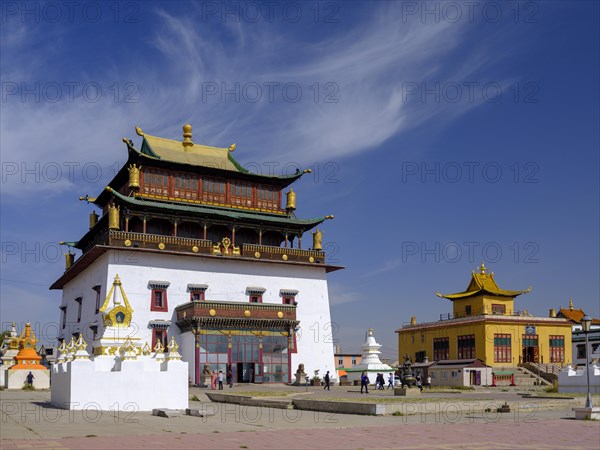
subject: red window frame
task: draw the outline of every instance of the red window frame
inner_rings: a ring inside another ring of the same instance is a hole
[[[167,329],[162,329],[154,328],[152,331],[152,349],[154,349],[159,338],[160,338],[161,342],[161,343],[166,350],[168,343]]]
[[[160,312],[168,312],[167,289],[161,288],[153,288],[151,292],[151,299],[150,310]],[[156,297],[159,292],[162,296],[162,305],[156,305]]]
[[[458,336],[457,343],[457,347],[458,359],[468,359],[476,357],[475,348],[475,335],[474,334],[470,335],[464,335]]]
[[[205,292],[203,291],[191,291],[190,294],[190,301],[204,301],[205,299]],[[196,296],[199,298],[194,298]]]
[[[167,196],[169,195],[169,176],[166,172],[154,169],[149,169],[142,171],[142,179],[143,187],[142,185],[143,192],[154,195]]]
[[[511,334],[494,334],[494,362],[512,362],[512,338]]]
[[[198,199],[198,188],[199,180],[197,176],[182,173],[178,173],[173,176],[173,196],[175,197],[194,200]]]
[[[295,299],[293,296],[283,296],[282,299],[282,304],[289,305],[294,305]]]
[[[253,192],[252,185],[248,183],[240,182],[236,181],[232,181],[229,185],[230,193],[230,201],[232,205],[236,205],[240,206],[251,207],[253,206]]]
[[[564,336],[562,335],[550,335],[549,337],[550,363],[560,363],[564,362],[565,357]],[[559,343],[562,345],[555,345]]]
[[[272,186],[261,185],[256,187],[257,206],[258,208],[267,209],[279,209],[280,205],[280,190]]]
[[[250,294],[249,297],[249,302],[252,303],[261,303],[263,302],[262,295]]]
[[[449,359],[449,338],[448,337],[444,338],[433,338],[433,355],[434,361],[445,360]]]
[[[227,184],[224,180],[212,178],[204,178],[202,181],[202,200],[205,201],[219,203],[226,203],[227,197]]]

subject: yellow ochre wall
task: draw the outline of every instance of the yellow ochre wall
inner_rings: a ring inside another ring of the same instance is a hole
[[[463,299],[453,301],[453,311],[454,317],[465,317],[465,310],[466,306],[471,306],[472,311],[471,315],[492,314],[492,304],[500,304],[505,305],[506,310],[506,314],[513,314],[514,310],[514,299],[509,297],[491,296],[485,295],[487,296],[482,296],[470,297]]]
[[[475,334],[475,349],[476,357],[491,366],[505,366],[513,364],[513,362],[494,363],[494,334],[511,334],[511,352],[515,366],[521,362],[522,348],[522,336],[525,332],[525,325],[535,325],[538,338],[538,345],[540,358],[539,362],[550,363],[549,335],[557,335],[564,336],[564,364],[572,363],[571,327],[569,323],[558,324],[536,323],[535,318],[531,318],[531,321],[519,323],[511,323],[489,320],[470,323],[452,324],[441,322],[435,325],[424,328],[414,327],[403,329],[398,333],[399,361],[403,361],[407,352],[414,362],[416,352],[425,351],[429,360],[433,362],[433,339],[449,337],[449,359],[458,359],[458,336]],[[425,338],[422,343],[422,334]]]

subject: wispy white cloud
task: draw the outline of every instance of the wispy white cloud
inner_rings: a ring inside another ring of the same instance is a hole
[[[240,160],[310,163],[326,157],[330,160],[372,150],[397,134],[436,118],[436,124],[464,113],[480,103],[451,104],[421,101],[417,96],[407,100],[405,83],[430,80],[462,82],[489,61],[477,52],[458,65],[446,57],[465,43],[465,24],[435,23],[396,23],[398,5],[383,3],[369,7],[369,12],[341,32],[337,31],[316,41],[305,36],[303,40],[279,27],[251,27],[241,23],[231,23],[220,28],[196,25],[193,11],[186,16],[178,16],[161,9],[156,10],[154,33],[143,41],[150,58],[135,57],[135,64],[113,64],[94,73],[63,73],[60,81],[95,82],[103,88],[102,96],[95,102],[86,101],[78,90],[75,101],[46,102],[21,101],[13,97],[3,104],[0,127],[3,161],[29,164],[37,162],[94,162],[106,167],[125,158],[119,139],[131,135],[133,126],[139,124],[149,133],[178,139],[182,123],[187,122],[194,124],[194,139],[198,142],[225,146],[237,141]],[[51,44],[49,53],[35,51],[35,57],[23,58],[35,38],[18,28],[11,39],[3,43],[2,67],[11,67],[13,78],[33,82],[41,67],[51,73],[59,73],[60,59],[66,57],[63,44]],[[3,181],[3,196],[20,197],[42,191],[49,195],[58,195],[78,182],[70,179],[60,183],[28,183],[25,188],[17,175]],[[296,102],[287,101],[281,91],[282,84],[294,82],[302,88],[302,97]],[[253,83],[262,87],[262,97],[255,103],[244,97],[243,89]],[[123,102],[125,81],[132,81],[137,89],[134,103]],[[236,83],[241,84],[242,96],[238,102],[233,94],[223,95],[223,88],[233,89]],[[265,83],[279,83],[272,102]],[[206,95],[209,84],[221,92],[216,95]],[[114,82],[119,83],[120,95],[115,102]],[[323,101],[328,93],[337,104]],[[67,38],[61,34],[55,40],[60,43]],[[320,96],[315,102],[315,85]]]

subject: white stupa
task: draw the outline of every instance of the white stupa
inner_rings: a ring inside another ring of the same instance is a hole
[[[377,343],[373,335],[373,329],[369,328],[366,334],[365,342],[362,347],[362,358],[359,364],[353,365],[352,368],[346,369],[349,381],[360,380],[362,372],[366,372],[372,384],[375,382],[375,377],[377,373],[383,373],[386,381],[389,374],[394,372],[394,369],[390,366],[381,362],[380,357],[379,357],[381,345]]]

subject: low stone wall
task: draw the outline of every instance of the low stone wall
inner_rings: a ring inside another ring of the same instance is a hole
[[[570,366],[558,373],[558,393],[587,393],[587,382],[586,369],[583,368],[575,370]],[[600,394],[600,366],[593,364],[589,366],[590,392],[593,394]]]
[[[247,406],[265,407],[279,409],[292,409],[293,407],[292,400],[287,399],[281,400],[259,398],[255,398],[247,396],[223,394],[208,392],[205,394],[212,402],[236,404]]]
[[[21,389],[25,386],[26,378],[30,371],[27,369],[11,369],[4,371],[6,376],[5,385],[8,389]],[[41,370],[31,370],[34,377],[33,386],[36,389],[50,389],[50,371],[46,369]]]
[[[326,412],[342,414],[375,415],[382,415],[386,414],[386,405],[382,404],[378,404],[357,402],[342,402],[326,401],[299,399],[294,399],[292,402],[295,408],[299,410],[305,410]]]

